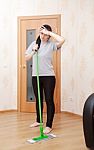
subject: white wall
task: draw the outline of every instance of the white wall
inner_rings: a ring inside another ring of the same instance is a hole
[[[44,15],[61,14],[62,19],[61,24],[62,35],[66,38],[66,42],[62,48],[62,57],[61,55],[62,61],[62,89],[61,96],[62,102],[61,109],[79,114],[82,114],[82,109],[85,101],[89,94],[94,93],[94,70],[93,72],[94,66],[94,48],[93,50],[94,36],[93,26],[94,22],[94,1],[92,0],[51,0],[12,0],[14,1],[8,0],[0,1],[0,39],[0,53],[1,51],[0,58],[0,110],[15,109],[17,108],[17,16],[25,16]]]
[[[78,114],[82,114],[83,110],[84,103],[87,98],[90,94],[94,92],[94,32],[93,28],[94,24],[94,1],[92,0],[70,0],[66,1],[63,6],[63,11],[64,17],[62,17],[63,22],[62,20],[63,29],[62,31],[67,39],[65,46],[64,44],[64,49],[62,55],[62,107],[61,105],[62,110],[73,112]]]

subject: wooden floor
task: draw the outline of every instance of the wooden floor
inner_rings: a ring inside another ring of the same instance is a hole
[[[60,113],[55,115],[53,126],[53,130],[52,133],[58,136],[56,137],[58,138],[51,139],[47,141],[42,141],[34,144],[30,144],[26,142],[26,140],[32,138],[30,137],[35,137],[39,136],[39,127],[31,129],[29,126],[35,119],[35,114],[33,113],[22,113],[12,112],[9,112],[5,113],[0,113],[0,150],[87,150],[87,149],[84,142],[83,132],[82,123],[82,119],[78,116],[66,113]],[[44,113],[44,123],[46,119],[46,116]],[[45,123],[44,126],[45,128]]]

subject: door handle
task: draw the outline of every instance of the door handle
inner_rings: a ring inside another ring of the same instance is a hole
[[[25,69],[26,67],[26,65],[23,65],[22,68]]]

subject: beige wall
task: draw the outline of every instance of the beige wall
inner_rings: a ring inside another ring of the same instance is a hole
[[[93,28],[94,24],[94,1],[92,0],[76,0],[73,4],[73,0],[64,3],[63,7],[63,11],[64,17],[62,17],[62,19],[63,31],[66,38],[66,43],[63,48],[62,57],[62,110],[73,112],[78,114],[82,114],[83,108],[84,103],[90,93],[94,92],[94,32]],[[63,24],[64,21],[64,26]]]
[[[25,16],[44,15],[61,14],[61,28],[62,32],[61,34],[65,37],[66,41],[62,49],[62,57],[61,55],[62,63],[62,68],[61,66],[62,74],[62,86],[61,97],[62,101],[61,110],[65,110],[73,113],[82,114],[82,111],[84,103],[89,94],[91,94],[94,90],[94,70],[93,72],[94,66],[94,50],[93,46],[94,40],[94,32],[93,28],[94,20],[94,0],[12,0],[14,1],[8,0],[2,0],[0,7],[0,40],[0,72],[0,110],[7,109],[17,109],[17,16]]]

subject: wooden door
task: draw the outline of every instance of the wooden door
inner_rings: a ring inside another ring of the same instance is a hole
[[[27,17],[19,17],[18,20],[19,29],[18,32],[18,53],[19,60],[18,61],[18,109],[22,112],[34,112],[36,111],[35,106],[35,99],[33,90],[32,85],[32,60],[28,62],[25,61],[25,51],[31,42],[35,40],[37,37],[39,33],[39,27],[44,24],[48,24],[51,25],[53,32],[59,33],[60,35],[60,15],[55,15],[51,16],[45,16]],[[60,51],[56,51],[53,55],[53,63],[56,76],[56,85],[54,94],[54,98],[55,104],[56,112],[60,112],[60,100],[61,102],[60,95],[61,88],[60,84],[61,82],[60,77],[61,79],[60,72]],[[46,112],[46,108],[45,99],[44,102],[44,112]],[[31,91],[31,95],[30,97],[30,93]]]

